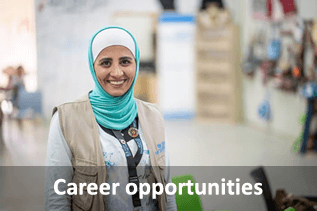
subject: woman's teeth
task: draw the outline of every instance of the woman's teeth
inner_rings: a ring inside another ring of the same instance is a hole
[[[122,81],[108,81],[112,84],[115,85],[119,85],[124,83],[124,80],[120,80]]]

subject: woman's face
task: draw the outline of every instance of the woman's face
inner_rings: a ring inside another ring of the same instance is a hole
[[[117,45],[113,46],[110,46],[102,50],[99,54],[94,63],[94,67],[97,79],[99,83],[106,92],[112,96],[120,96],[126,93],[130,87],[134,79],[136,70],[136,63],[135,59],[133,55],[129,49],[123,46]]]

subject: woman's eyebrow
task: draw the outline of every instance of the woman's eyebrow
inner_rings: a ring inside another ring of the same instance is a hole
[[[133,58],[131,57],[126,56],[124,57],[120,57],[119,61],[120,60],[124,60],[128,59],[129,60],[133,60]]]
[[[103,59],[102,57],[99,61],[99,63],[106,61],[112,61],[112,58],[104,57]]]

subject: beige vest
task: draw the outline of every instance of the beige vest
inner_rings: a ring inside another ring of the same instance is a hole
[[[97,123],[87,94],[82,98],[73,102],[66,103],[54,108],[53,114],[58,111],[61,129],[65,139],[69,146],[72,153],[72,163],[74,171],[73,180],[74,183],[97,183],[99,185],[106,182],[106,169],[99,137]],[[159,150],[158,145],[165,141],[164,125],[164,121],[159,110],[155,105],[136,99],[137,109],[139,119],[150,155],[150,159],[154,178],[158,183],[166,184],[164,171],[165,163],[165,152],[154,154]],[[104,200],[104,196],[98,192],[98,195],[89,195],[85,189],[83,195],[72,195],[72,210],[85,210],[99,211],[106,210]],[[164,190],[164,194],[158,197],[159,205],[159,210],[166,211],[166,195]]]

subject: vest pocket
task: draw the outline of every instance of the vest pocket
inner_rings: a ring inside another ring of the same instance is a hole
[[[82,172],[76,171],[76,169],[75,168],[73,179],[73,183],[76,183],[78,189],[78,193],[77,195],[73,195],[72,198],[73,204],[73,208],[75,208],[76,207],[80,209],[74,209],[75,210],[82,210],[87,211],[91,209],[94,196],[98,197],[96,196],[98,195],[92,195],[88,194],[87,189],[88,184],[91,183],[96,183],[97,181],[97,173],[90,175],[92,174],[86,174]],[[79,194],[80,192],[80,183],[86,183],[86,186],[83,187],[83,194],[81,195]]]

